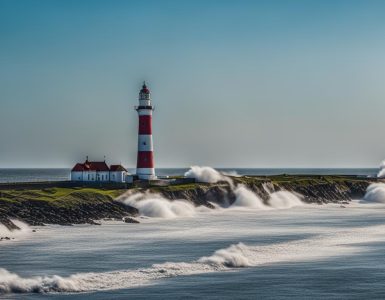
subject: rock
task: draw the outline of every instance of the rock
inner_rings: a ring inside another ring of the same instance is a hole
[[[130,217],[125,217],[124,219],[123,217],[123,222],[128,223],[141,223],[135,219],[134,219]]]

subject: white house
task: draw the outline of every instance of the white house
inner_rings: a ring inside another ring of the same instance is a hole
[[[111,167],[108,166],[105,161],[101,162],[94,162],[88,161],[88,157],[85,162],[76,164],[71,171],[71,180],[74,181],[97,182],[126,182],[126,178],[128,174],[127,170],[123,166],[119,165],[111,165]]]
[[[127,171],[123,166],[119,165],[111,165],[110,168],[110,181],[119,182],[124,182],[126,181]]]

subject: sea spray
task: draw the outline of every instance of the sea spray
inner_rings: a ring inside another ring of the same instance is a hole
[[[296,195],[290,192],[286,191],[278,191],[270,194],[267,202],[269,206],[270,206],[277,209],[286,209],[294,207],[303,205],[304,204],[300,198]]]
[[[385,160],[383,161],[382,161],[379,167],[379,171],[377,175],[377,177],[381,178],[385,177]]]
[[[193,204],[186,200],[180,199],[171,201],[165,198],[158,194],[150,193],[138,193],[128,196],[119,198],[118,201],[136,208],[142,216],[145,216],[155,218],[166,218],[187,217],[195,215],[195,212],[205,210],[203,207],[197,208]]]
[[[249,259],[252,254],[250,251],[251,248],[247,246],[242,243],[238,243],[229,247],[225,249],[221,249],[214,252],[214,254],[208,257],[203,257],[198,260],[198,262],[208,264],[233,268],[240,267],[248,267],[253,266]]]
[[[229,206],[233,208],[239,207],[256,209],[285,208],[289,208],[297,206],[304,204],[299,197],[290,192],[286,191],[271,192],[272,188],[264,185],[263,187],[269,195],[269,200],[265,203],[258,195],[242,184],[234,185],[232,179],[222,174],[210,167],[205,167],[193,166],[184,176],[190,177],[202,182],[212,182],[225,181],[229,183],[231,189],[235,196],[235,201]],[[134,194],[124,194],[116,200],[136,208],[142,216],[157,218],[164,218],[187,217],[194,216],[196,212],[207,211],[208,209],[202,206],[196,207],[188,200],[182,199],[169,200],[158,194],[148,192],[144,193],[139,192]],[[225,196],[222,202],[227,202]]]
[[[0,238],[5,237],[14,238],[21,237],[26,235],[32,231],[30,227],[25,223],[19,220],[13,219],[9,220],[19,229],[14,229],[12,230],[8,228],[4,225],[0,223]]]
[[[243,207],[257,209],[286,209],[298,206],[304,205],[298,194],[298,196],[288,191],[269,192],[269,197],[265,204],[261,198],[255,193],[240,183],[234,190],[235,200],[231,206],[232,207]]]
[[[259,196],[242,184],[239,184],[235,186],[231,178],[227,177],[225,173],[221,173],[211,167],[205,166],[204,167],[198,166],[192,166],[185,174],[186,177],[194,178],[200,182],[215,183],[219,181],[224,181],[228,182],[235,196],[235,200],[231,206],[234,207],[245,207],[261,209],[265,209],[271,207],[281,209],[303,205],[303,203],[299,196],[287,191],[280,191],[274,192],[274,188],[265,182],[262,186],[264,188],[265,192],[269,194],[269,198],[266,206],[263,201]]]
[[[363,200],[370,202],[385,203],[385,184],[383,183],[373,183],[368,186],[365,194]]]
[[[245,186],[241,184],[239,184],[234,190],[235,197],[236,197],[234,202],[233,202],[231,206],[234,207],[242,207],[253,208],[264,209],[268,208],[264,204],[262,200],[253,192]]]
[[[190,178],[194,178],[196,181],[206,183],[216,183],[222,181],[228,182],[231,187],[233,188],[233,181],[227,176],[219,172],[213,168],[208,166],[191,166],[189,170],[184,174],[185,177]]]

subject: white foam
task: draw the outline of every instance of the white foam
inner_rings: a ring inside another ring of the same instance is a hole
[[[273,208],[278,209],[286,209],[298,206],[304,205],[300,197],[288,191],[269,192],[269,198],[266,205],[260,197],[255,193],[240,183],[234,190],[236,198],[234,202],[230,207],[241,207],[257,209],[269,209]]]
[[[213,168],[206,166],[191,166],[189,170],[183,175],[188,178],[193,178],[200,182],[211,183],[216,183],[216,182],[224,180],[224,176]]]
[[[140,215],[148,217],[157,218],[165,218],[167,219],[179,217],[190,217],[196,214],[196,212],[208,210],[208,208],[202,207],[196,207],[190,202],[186,200],[181,199],[175,200],[169,200],[165,198],[160,195],[151,193],[137,193],[132,195],[120,197],[117,201],[119,201],[127,205],[137,208],[139,211]]]
[[[196,181],[206,183],[216,183],[222,181],[228,182],[232,189],[233,187],[233,182],[230,178],[219,172],[213,168],[208,166],[191,166],[189,170],[184,174],[185,177],[190,178],[194,178]]]
[[[385,203],[385,184],[383,183],[373,183],[367,187],[367,189],[363,199],[366,201],[370,202]]]
[[[382,161],[379,167],[380,169],[377,175],[377,177],[381,178],[385,177],[385,160],[383,161]]]
[[[234,193],[236,197],[234,203],[230,206],[235,207],[241,207],[252,208],[265,209],[267,208],[264,204],[262,200],[253,192],[245,186],[240,184],[234,189]]]
[[[300,198],[296,195],[290,192],[286,191],[278,191],[270,194],[269,197],[268,201],[268,205],[274,208],[281,209],[286,209],[298,206],[304,205],[304,204]]]
[[[16,226],[20,228],[21,229],[10,230],[4,225],[0,223],[0,238],[3,237],[16,238],[21,237],[26,235],[32,231],[30,227],[25,223],[21,221],[15,219],[11,219],[11,220]]]

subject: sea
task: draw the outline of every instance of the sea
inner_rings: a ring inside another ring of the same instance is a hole
[[[22,231],[14,234],[14,240],[0,242],[0,292],[0,299],[385,299],[385,204],[369,202],[362,199],[355,199],[348,204],[334,204],[318,205],[306,204],[289,207],[235,207],[210,209],[196,208],[189,214],[173,216],[162,214],[149,217],[144,214],[138,218],[141,224],[130,224],[117,221],[104,220],[100,226],[92,225],[61,226],[55,225],[32,227],[21,225]],[[261,169],[232,169],[239,174],[296,174],[304,172],[298,169],[272,170],[261,173]],[[375,175],[376,170],[367,169],[322,170],[323,174]],[[163,210],[172,208],[172,204],[162,198],[154,209]],[[26,176],[20,171],[14,178],[31,178],[31,171]],[[304,174],[320,174],[314,170],[306,169]],[[53,172],[60,178],[64,174],[62,170]]]

